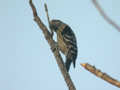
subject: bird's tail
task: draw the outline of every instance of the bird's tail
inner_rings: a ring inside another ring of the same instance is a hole
[[[76,60],[73,60],[73,65],[74,69],[76,65],[76,62],[75,64]]]
[[[66,65],[67,72],[69,72],[70,67],[72,60],[66,60],[65,67]]]

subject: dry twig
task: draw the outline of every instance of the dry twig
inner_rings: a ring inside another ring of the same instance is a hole
[[[103,18],[110,24],[114,27],[120,32],[120,26],[118,25],[105,14],[105,13],[97,1],[98,0],[92,0],[93,3]]]
[[[44,5],[47,17],[50,30],[51,30],[51,36],[53,36],[53,31],[50,26],[50,20],[48,12],[47,4],[45,3]]]
[[[39,27],[42,31],[45,37],[45,38],[50,46],[53,53],[56,59],[56,61],[64,78],[64,79],[66,82],[69,89],[70,90],[76,90],[76,89],[70,77],[68,72],[67,71],[65,67],[61,56],[58,49],[57,50],[56,44],[52,37],[51,38],[51,34],[41,20],[37,15],[36,9],[32,2],[32,0],[29,0],[29,3],[32,9],[34,17],[35,22],[37,23]]]
[[[98,69],[97,69],[93,66],[87,63],[83,64],[80,65],[84,67],[84,68],[98,77],[99,77],[104,80],[111,84],[116,86],[120,88],[120,82],[111,77],[105,73],[102,72]]]

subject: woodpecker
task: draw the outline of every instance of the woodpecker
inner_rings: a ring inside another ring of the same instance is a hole
[[[52,31],[56,33],[57,37],[57,41],[58,47],[63,54],[65,55],[66,59],[65,63],[66,69],[69,73],[70,66],[72,62],[75,69],[76,60],[77,56],[78,49],[77,51],[77,43],[75,35],[71,28],[66,24],[63,22],[59,20],[51,20],[50,23],[50,27]]]

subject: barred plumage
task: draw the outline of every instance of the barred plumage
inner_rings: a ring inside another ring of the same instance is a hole
[[[59,20],[53,20],[50,22],[50,26],[52,30],[56,32],[57,36],[57,40],[58,46],[63,54],[66,56],[66,60],[65,64],[67,71],[69,71],[71,63],[73,62],[73,65],[75,69],[75,64],[77,56],[77,45],[76,38],[73,31],[72,30],[68,25]]]

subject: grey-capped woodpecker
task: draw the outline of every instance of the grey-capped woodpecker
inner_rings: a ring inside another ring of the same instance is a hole
[[[50,22],[50,27],[52,30],[53,31],[57,34],[57,41],[58,47],[63,54],[64,54],[66,58],[65,65],[68,72],[69,72],[70,66],[72,62],[75,69],[77,55],[78,51],[76,38],[74,33],[70,27],[66,24],[63,22],[59,20],[53,20],[51,21]]]

